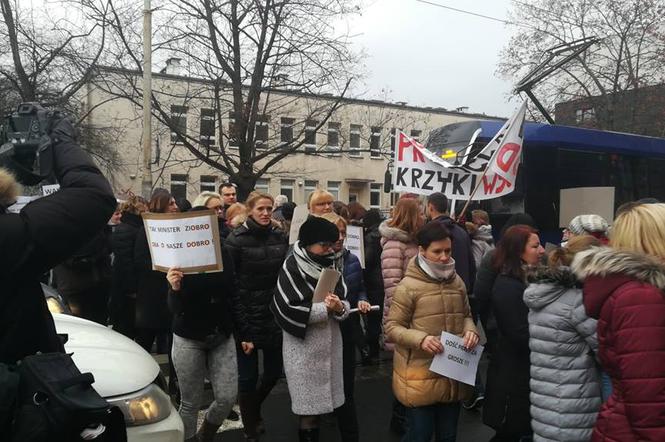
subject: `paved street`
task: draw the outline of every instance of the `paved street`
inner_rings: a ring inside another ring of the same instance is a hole
[[[392,397],[390,381],[391,361],[387,353],[379,366],[359,367],[356,378],[356,400],[360,423],[360,442],[398,442],[400,438],[389,431]],[[289,397],[285,380],[281,380],[263,406],[263,411],[267,432],[263,439],[267,442],[297,442],[297,421],[291,411]],[[482,424],[479,411],[467,412],[463,410],[459,423],[458,442],[483,442],[489,439],[493,431]],[[339,440],[335,419],[331,418],[323,420],[320,442],[334,442]],[[244,441],[241,429],[229,429],[217,436],[217,441],[232,442]],[[238,427],[233,423],[227,422],[224,427]]]

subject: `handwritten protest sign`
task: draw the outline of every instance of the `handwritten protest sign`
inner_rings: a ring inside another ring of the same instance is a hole
[[[54,184],[52,185],[46,185],[42,186],[42,194],[43,196],[47,196],[52,194],[55,193],[60,190],[60,185],[58,184]]]
[[[364,248],[363,228],[358,226],[353,226],[349,225],[347,228],[347,234],[345,242],[345,247],[353,254],[359,259],[362,268],[365,269]]]
[[[435,356],[429,370],[447,377],[471,385],[475,385],[476,375],[480,358],[484,349],[484,346],[478,345],[472,349],[467,349],[463,344],[463,339],[455,335],[446,332],[442,332],[441,337],[441,342],[444,348],[444,352]]]
[[[301,226],[307,219],[309,215],[309,211],[307,205],[303,204],[298,205],[294,211],[290,228],[289,239],[289,244],[294,244],[298,239],[299,231]]]
[[[223,271],[219,234],[219,228],[216,215],[213,211],[196,211],[186,213],[164,214],[145,213],[142,215],[151,255],[153,270],[167,272],[169,268],[178,267],[185,273],[198,273]]]

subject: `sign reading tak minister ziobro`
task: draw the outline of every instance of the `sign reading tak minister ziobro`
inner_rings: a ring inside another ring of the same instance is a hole
[[[220,245],[219,228],[216,214],[211,210],[182,213],[146,213],[142,214],[151,256],[153,270],[167,272],[169,268],[177,268],[186,273],[218,272],[223,270]]]
[[[478,153],[472,157],[469,153],[471,149],[467,148],[459,163],[453,164],[438,156],[402,132],[398,131],[394,160],[393,181],[394,191],[429,195],[434,192],[443,192],[449,199],[459,200],[466,199],[483,200],[495,198],[511,193],[514,189],[523,141],[523,126],[526,106],[524,102],[519,110],[509,119],[490,142]]]

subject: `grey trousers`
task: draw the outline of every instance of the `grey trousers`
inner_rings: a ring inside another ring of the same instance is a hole
[[[183,421],[186,439],[194,436],[197,430],[197,418],[203,397],[204,389],[204,379],[207,374],[213,389],[214,399],[207,410],[205,417],[212,424],[221,425],[228,414],[236,399],[238,388],[236,347],[233,336],[227,338],[220,336],[204,341],[186,339],[174,334],[172,353],[173,363],[177,374],[181,396],[181,401],[179,413]]]

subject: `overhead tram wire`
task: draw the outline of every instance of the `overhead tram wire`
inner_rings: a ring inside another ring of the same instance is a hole
[[[519,27],[523,27],[537,30],[538,28],[533,26],[526,23],[520,23],[490,16],[470,11],[452,7],[426,0],[414,0],[417,2],[449,10],[456,12],[473,16],[486,19],[505,24]]]
[[[487,19],[506,24],[511,25],[519,25],[516,23],[502,19],[500,19],[493,17],[474,12],[460,9],[444,5],[426,0],[415,0],[418,2],[445,9],[451,10],[457,12],[474,16]]]

